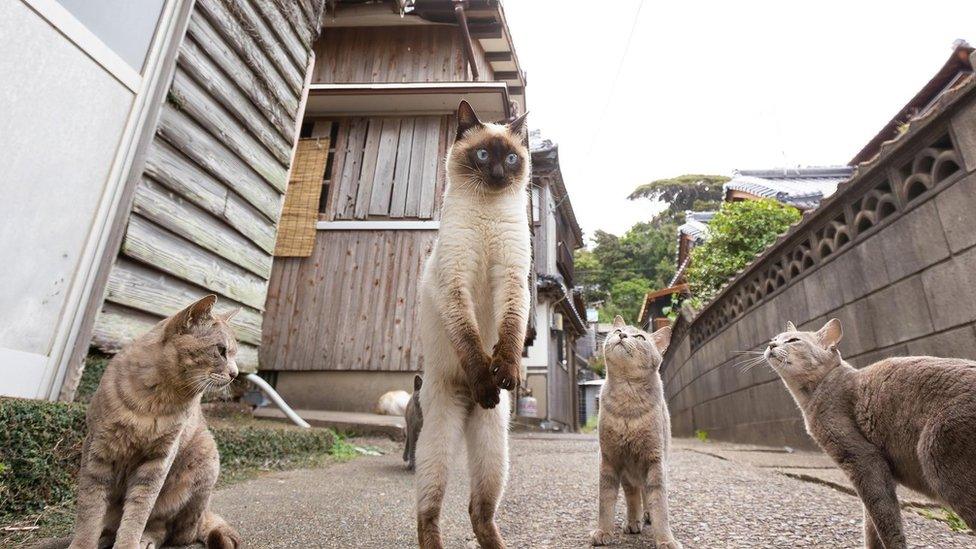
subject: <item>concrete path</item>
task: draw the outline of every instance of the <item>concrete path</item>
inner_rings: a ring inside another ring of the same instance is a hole
[[[672,463],[671,509],[674,534],[688,548],[816,547],[823,548],[859,547],[861,538],[861,505],[855,497],[828,485],[791,478],[781,473],[788,469],[829,471],[830,464],[817,454],[774,452],[763,449],[676,440]],[[400,461],[400,446],[387,440],[373,439],[359,442],[374,445],[388,453],[379,457],[365,457],[327,468],[276,473],[222,490],[215,497],[215,507],[239,529],[250,547],[339,548],[395,548],[415,546],[413,478]],[[587,532],[595,526],[597,485],[597,443],[594,437],[516,435],[512,442],[512,468],[508,491],[500,509],[500,526],[511,548],[545,547],[560,548],[588,547]],[[446,548],[462,548],[472,538],[467,517],[467,488],[463,478],[464,456],[460,453],[447,500],[442,525]],[[944,524],[905,510],[904,515],[910,546],[944,549],[976,547],[976,537],[952,531]],[[654,547],[648,535],[622,535],[619,547]],[[623,512],[623,501],[618,502],[618,526]]]

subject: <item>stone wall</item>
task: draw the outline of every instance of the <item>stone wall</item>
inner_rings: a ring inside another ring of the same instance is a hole
[[[816,329],[833,316],[841,320],[845,335],[840,347],[843,357],[859,368],[885,357],[903,355],[938,355],[976,358],[976,85],[972,77],[940,100],[926,115],[912,122],[906,133],[884,145],[876,158],[860,165],[852,179],[764,252],[729,284],[691,323],[679,320],[662,368],[675,436],[690,436],[700,429],[713,439],[770,445],[814,446],[805,431],[799,410],[775,373],[763,364],[746,371],[737,365],[747,358],[735,352],[760,349],[791,320],[802,329]]]

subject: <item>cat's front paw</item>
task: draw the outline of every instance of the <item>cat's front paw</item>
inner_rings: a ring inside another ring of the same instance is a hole
[[[682,545],[672,537],[661,540],[655,540],[656,545],[657,549],[682,549]]]
[[[505,390],[514,390],[519,383],[520,373],[521,359],[513,353],[507,353],[496,351],[491,359],[490,370],[492,377],[493,383],[497,388]]]
[[[612,533],[597,528],[590,533],[590,538],[592,546],[603,546],[610,545],[614,541],[614,537]]]
[[[498,405],[500,401],[500,390],[493,383],[486,370],[483,375],[469,381],[472,397],[482,408],[491,409]]]
[[[623,529],[624,532],[628,534],[640,534],[642,530],[642,523],[640,519],[631,523],[626,524]]]

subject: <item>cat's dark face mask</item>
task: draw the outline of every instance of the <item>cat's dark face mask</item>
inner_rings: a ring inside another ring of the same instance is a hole
[[[505,190],[525,180],[530,162],[524,124],[526,118],[525,114],[508,123],[482,123],[468,103],[463,100],[459,106],[457,117],[458,123],[455,146],[456,154],[456,169],[452,176],[459,180],[493,191]]]

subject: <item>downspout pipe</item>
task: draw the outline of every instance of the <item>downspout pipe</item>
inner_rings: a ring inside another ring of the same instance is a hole
[[[465,8],[466,0],[454,0],[454,9],[456,18],[461,30],[468,64],[470,68],[474,82],[479,80],[479,71],[476,63],[472,39],[465,12]]]
[[[303,428],[310,428],[310,425],[299,416],[294,411],[273,388],[263,379],[255,374],[251,373],[246,376],[248,380],[262,390],[277,407],[295,424]]]

